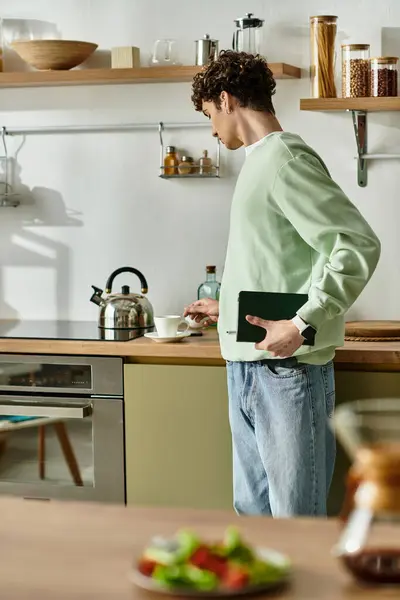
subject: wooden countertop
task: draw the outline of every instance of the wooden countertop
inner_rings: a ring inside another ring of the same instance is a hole
[[[128,342],[100,341],[73,341],[30,339],[15,339],[9,338],[0,340],[0,353],[56,354],[118,356],[125,357],[133,362],[138,361],[142,362],[169,359],[178,362],[188,360],[194,362],[213,362],[217,364],[223,364],[218,339],[217,331],[206,331],[202,337],[193,337],[176,344],[160,344],[144,338]],[[400,370],[400,342],[346,342],[344,347],[338,349],[336,354],[335,363],[340,368],[365,368],[371,369],[375,366],[389,370]]]
[[[238,524],[245,538],[252,544],[274,548],[290,556],[294,571],[292,583],[287,590],[267,597],[285,600],[374,600],[386,598],[399,598],[399,589],[360,588],[330,553],[338,537],[338,522],[320,519],[278,520],[257,517],[241,518],[230,512],[197,511],[168,509],[143,509],[118,506],[27,501],[21,499],[1,498],[0,511],[2,515],[2,542],[0,546],[0,577],[2,598],[16,600],[69,600],[76,599],[111,600],[160,599],[159,595],[142,592],[129,581],[128,573],[135,558],[153,535],[171,535],[182,526],[192,528],[208,539],[216,539],[221,536],[225,527],[233,522]],[[389,536],[398,541],[400,528],[392,528]]]

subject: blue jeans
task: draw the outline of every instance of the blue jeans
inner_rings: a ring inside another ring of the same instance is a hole
[[[333,473],[336,450],[335,438],[329,424],[334,409],[335,397],[334,370],[331,362],[323,366],[301,364],[294,358],[280,360],[269,360],[253,362],[227,362],[229,402],[229,414],[233,446],[234,506],[239,514],[264,514],[279,517],[326,515],[327,497]]]

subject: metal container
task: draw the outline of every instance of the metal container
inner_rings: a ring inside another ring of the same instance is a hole
[[[209,34],[205,34],[203,38],[195,41],[196,45],[196,49],[195,66],[203,66],[216,59],[218,55],[218,40],[211,39]]]
[[[153,331],[154,325],[154,320],[153,309],[149,301],[143,294],[147,294],[148,288],[145,277],[137,269],[130,267],[123,267],[113,272],[108,279],[106,284],[105,297],[102,289],[92,286],[94,292],[90,300],[100,307],[99,319],[98,324],[100,328],[111,329],[138,329],[143,333]],[[133,273],[140,279],[142,294],[134,293],[131,292],[129,286],[123,285],[120,293],[112,293],[112,285],[115,277],[120,274],[126,272]]]

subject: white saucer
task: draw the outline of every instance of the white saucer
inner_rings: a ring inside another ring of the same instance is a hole
[[[185,338],[191,336],[190,332],[186,331],[182,332],[178,332],[175,337],[159,337],[158,333],[156,332],[144,333],[144,337],[148,338],[158,343],[176,343],[181,341]]]

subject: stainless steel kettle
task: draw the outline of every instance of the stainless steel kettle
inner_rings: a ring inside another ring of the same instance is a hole
[[[100,311],[98,323],[100,328],[109,329],[138,329],[143,330],[143,333],[153,331],[154,327],[154,315],[152,306],[146,297],[142,295],[148,293],[148,287],[146,279],[141,272],[132,267],[123,267],[114,271],[109,277],[106,283],[105,296],[103,296],[103,290],[93,285],[92,287],[94,291],[90,301],[100,306]],[[112,293],[112,285],[116,276],[122,273],[134,273],[140,280],[142,294],[135,293],[131,293],[129,286],[123,285],[120,293]]]

